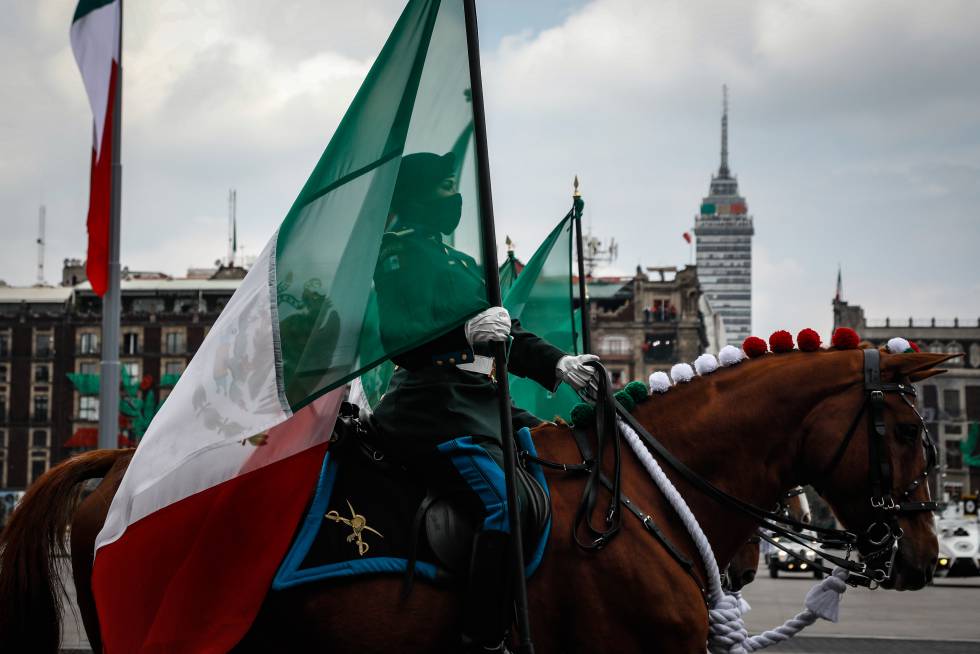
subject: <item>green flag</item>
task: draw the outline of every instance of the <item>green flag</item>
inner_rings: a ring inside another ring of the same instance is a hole
[[[312,174],[290,210],[278,232],[269,285],[275,289],[276,338],[280,346],[281,392],[293,410],[386,360],[443,334],[488,306],[480,248],[479,202],[474,148],[467,147],[473,121],[463,6],[457,1],[413,0],[408,4]],[[412,265],[382,241],[406,232],[405,220],[425,173],[414,171],[411,184],[398,177],[403,160],[419,152],[415,160],[434,167],[445,161],[455,175],[455,189],[461,197],[461,216],[456,228],[440,229],[443,245],[460,251],[472,273],[471,285],[446,292],[442,302],[415,303],[412,298],[439,288],[439,270],[425,268],[424,256],[413,255]],[[390,285],[379,302],[378,281]]]
[[[963,458],[964,463],[968,467],[980,467],[980,450],[977,449],[980,444],[980,422],[973,422],[968,425],[968,436],[966,440],[960,441],[959,445]]]
[[[508,250],[507,257],[503,264],[499,266],[499,282],[501,293],[505,296],[513,285],[517,278],[518,274],[517,266],[518,262],[512,250]]]
[[[527,263],[506,294],[504,304],[513,318],[520,320],[523,327],[570,354],[580,352],[580,336],[577,332],[576,314],[573,309],[572,252],[573,217],[570,213],[553,230]],[[580,401],[575,392],[564,383],[553,394],[531,380],[512,376],[510,378],[510,388],[514,404],[547,421],[558,415],[568,421],[571,408]]]

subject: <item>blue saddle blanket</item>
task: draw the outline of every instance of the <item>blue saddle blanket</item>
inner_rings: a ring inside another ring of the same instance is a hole
[[[412,522],[425,495],[425,487],[404,475],[384,473],[360,456],[338,456],[328,451],[325,456],[312,502],[294,540],[273,581],[273,589],[277,590],[328,579],[380,573],[404,574],[412,547]],[[444,444],[455,453],[464,452],[470,476],[479,477],[483,485],[482,497],[488,484],[501,493],[503,473],[487,452],[466,437]],[[415,576],[434,582],[448,581],[453,575],[443,568],[422,533],[416,544]],[[528,559],[526,574],[531,576],[541,563],[550,532],[551,522],[550,516]],[[529,430],[524,428],[516,433],[519,448],[537,455]],[[539,465],[528,460],[527,470],[548,494],[546,479]],[[487,516],[482,528],[501,528],[487,522],[501,519],[499,513]]]

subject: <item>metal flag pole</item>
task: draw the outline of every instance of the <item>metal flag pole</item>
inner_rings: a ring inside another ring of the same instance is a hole
[[[120,231],[122,166],[121,161],[121,141],[123,72],[122,55],[123,3],[119,0],[118,49],[119,56],[112,118],[111,179],[108,279],[107,290],[103,298],[101,365],[100,370],[100,401],[98,446],[101,450],[118,448],[118,428],[120,375],[119,344],[121,304],[120,279]]]
[[[591,347],[590,316],[585,273],[582,228],[582,215],[584,207],[584,202],[579,191],[579,181],[576,174],[574,181],[573,205],[575,226],[579,288],[581,327],[583,352],[588,354],[592,352]]]
[[[502,306],[500,290],[486,132],[485,113],[480,62],[475,0],[464,0],[464,8],[474,121],[475,150],[477,158],[483,261],[485,270],[488,300],[491,306]],[[511,402],[509,388],[505,342],[494,342],[495,373],[499,390],[498,399],[504,460],[504,471],[508,503],[517,622],[520,635],[520,652],[533,654],[534,650],[531,640],[523,548],[516,481],[516,465],[515,446],[511,418]]]

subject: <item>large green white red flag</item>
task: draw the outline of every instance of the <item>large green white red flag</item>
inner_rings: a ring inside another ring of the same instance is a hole
[[[102,297],[107,289],[108,273],[113,123],[117,118],[114,113],[120,57],[119,46],[121,0],[80,0],[75,12],[70,30],[70,40],[75,58],[80,70],[93,115],[93,145],[91,161],[89,208],[87,218],[88,244],[86,266],[86,273],[95,293]]]
[[[379,307],[374,285],[382,238],[392,226],[394,185],[404,156],[416,153],[454,153],[460,135],[473,120],[462,0],[412,0],[407,6],[313,172],[278,229],[233,296],[145,434],[118,489],[97,542],[92,583],[106,652],[226,652],[249,629],[313,490],[346,382],[396,355],[454,329],[487,306],[485,295],[387,319]],[[460,224],[444,241],[474,257],[482,276],[475,153],[471,147],[455,161],[462,208]],[[427,269],[415,269],[417,283],[440,283]]]

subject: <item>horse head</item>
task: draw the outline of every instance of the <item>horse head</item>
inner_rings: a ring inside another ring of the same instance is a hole
[[[924,353],[892,354],[875,350],[847,351],[847,378],[838,380],[841,389],[817,402],[804,420],[801,452],[803,480],[814,485],[830,505],[843,526],[858,536],[857,548],[869,570],[869,574],[887,588],[915,591],[931,581],[939,547],[932,519],[928,474],[936,464],[936,446],[915,407],[912,383],[942,372],[934,367],[955,355]],[[815,375],[827,372],[817,369]]]

